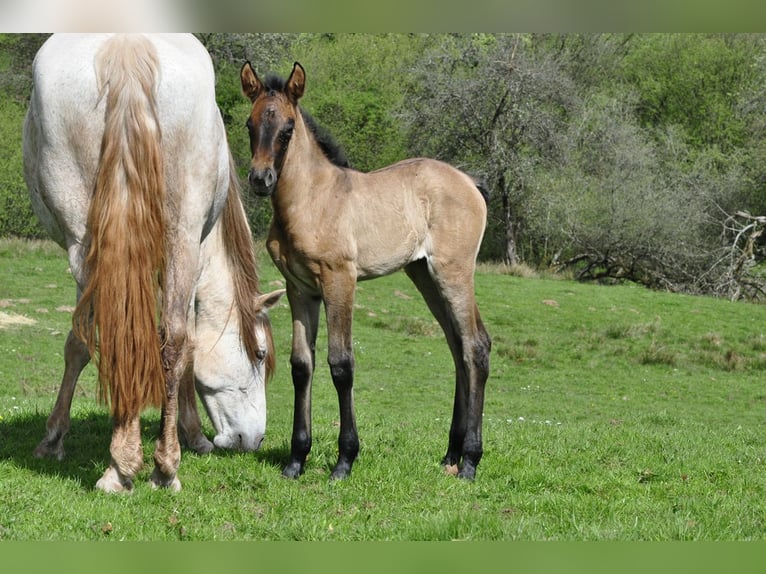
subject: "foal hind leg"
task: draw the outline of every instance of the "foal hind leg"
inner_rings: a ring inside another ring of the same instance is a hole
[[[90,357],[87,347],[70,330],[64,348],[65,369],[55,405],[47,420],[46,427],[46,434],[34,451],[34,456],[40,458],[48,456],[63,460],[65,453],[63,441],[70,428],[70,414],[72,401],[78,378],[84,368],[88,364]]]
[[[443,329],[455,364],[456,375],[454,405],[447,452],[442,462],[448,470],[459,465],[458,477],[473,479],[483,453],[481,436],[484,396],[484,392],[489,369],[490,338],[483,325],[475,301],[472,280],[461,281],[466,275],[442,273],[438,274],[439,268],[433,264],[429,266],[425,260],[419,260],[407,266],[405,270],[423,296],[429,308]],[[472,279],[472,270],[468,277]]]
[[[359,450],[359,441],[355,418],[353,395],[354,360],[352,337],[353,304],[356,272],[350,269],[340,273],[337,269],[322,275],[322,287],[326,313],[328,336],[328,360],[332,378],[338,397],[339,404],[340,426],[338,441],[338,460],[331,473],[331,479],[340,479],[349,476]]]

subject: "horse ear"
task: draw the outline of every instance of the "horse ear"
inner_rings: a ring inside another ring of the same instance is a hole
[[[248,61],[242,66],[240,74],[242,91],[245,96],[249,98],[251,102],[254,102],[262,90],[262,85],[257,75],[250,62]]]
[[[296,103],[303,96],[305,85],[305,71],[301,65],[296,61],[290,76],[287,82],[285,91],[293,103]]]
[[[265,294],[258,295],[256,298],[256,306],[265,310],[271,309],[280,299],[284,295],[286,291],[285,289],[281,289]]]

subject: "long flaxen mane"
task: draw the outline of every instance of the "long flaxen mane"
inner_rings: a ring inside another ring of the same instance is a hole
[[[89,248],[86,260],[88,281],[73,316],[73,330],[87,345],[98,366],[100,396],[111,401],[112,416],[120,420],[132,419],[145,405],[161,406],[165,395],[165,382],[157,324],[157,294],[163,282],[165,266],[166,195],[163,157],[155,91],[159,70],[158,56],[152,44],[144,38],[132,35],[115,37],[107,42],[96,56],[96,73],[101,97],[106,99],[105,125],[95,183],[87,221]]]
[[[236,303],[240,328],[240,336],[243,347],[251,363],[255,363],[258,359],[259,349],[255,330],[261,326],[266,339],[266,378],[270,378],[275,368],[275,356],[273,338],[269,318],[256,304],[256,297],[259,293],[259,285],[257,260],[251,233],[242,202],[240,186],[233,160],[230,153],[229,158],[229,186],[227,198],[222,217],[225,250],[233,276]]]

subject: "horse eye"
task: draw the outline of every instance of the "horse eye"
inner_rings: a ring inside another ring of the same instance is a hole
[[[267,353],[266,349],[264,349],[260,348],[256,350],[256,357],[259,361],[263,361],[266,357]]]
[[[289,125],[281,131],[279,136],[281,141],[284,143],[288,142],[291,139],[294,129],[292,125]]]

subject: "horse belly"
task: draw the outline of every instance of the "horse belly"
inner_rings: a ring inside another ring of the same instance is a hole
[[[364,240],[358,243],[357,264],[357,274],[359,281],[387,275],[396,272],[415,260],[428,257],[430,253],[429,242],[429,234],[412,227],[405,233],[398,233],[380,234],[370,233],[366,235]]]

